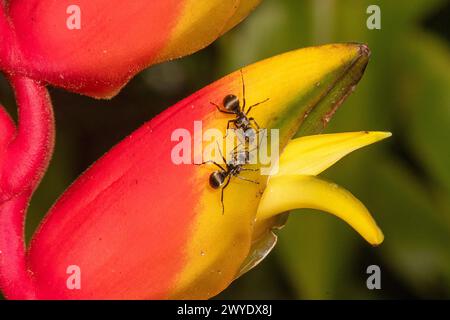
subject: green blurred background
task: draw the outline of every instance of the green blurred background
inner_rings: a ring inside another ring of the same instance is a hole
[[[99,101],[55,89],[50,90],[54,104],[57,128],[56,150],[49,170],[33,199],[27,222],[28,240],[44,214],[58,197],[80,173],[116,143],[162,110],[220,77],[240,67],[283,52],[301,47],[333,42],[366,42],[372,50],[371,61],[358,88],[336,114],[326,131],[337,132],[360,130],[386,130],[394,133],[391,139],[350,155],[323,175],[348,189],[366,204],[385,233],[385,241],[380,248],[371,248],[348,226],[334,217],[316,211],[304,210],[293,213],[284,229],[279,232],[279,242],[267,259],[224,291],[218,298],[230,299],[379,299],[402,298],[450,298],[450,24],[450,2],[441,0],[264,0],[261,6],[244,22],[206,49],[183,59],[153,67],[141,73],[112,101]],[[372,264],[380,265],[382,290],[368,290],[366,286],[366,268]],[[375,3],[381,7],[381,30],[368,30],[366,7]],[[6,82],[0,79],[0,100],[15,115],[14,99]]]

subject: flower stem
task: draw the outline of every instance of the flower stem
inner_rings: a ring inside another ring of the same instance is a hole
[[[7,16],[6,11],[6,4],[4,1],[0,1],[0,69],[5,69],[4,67],[10,62],[9,60],[15,50],[13,50],[14,44],[13,30]]]
[[[54,139],[54,121],[51,103],[46,88],[41,84],[33,80],[19,76],[10,76],[9,79],[14,89],[19,110],[18,128],[16,134],[4,149],[3,158],[0,169],[0,287],[7,298],[14,299],[34,299],[35,295],[32,277],[28,269],[26,261],[26,250],[24,236],[24,226],[28,204],[32,194],[40,181],[47,167],[53,151]],[[6,125],[7,121],[2,121]]]
[[[19,110],[18,113],[18,127],[16,135],[10,143],[6,151],[5,158],[0,171],[0,203],[8,200],[19,194],[29,190],[34,190],[45,172],[53,150],[54,140],[54,124],[53,113],[50,99],[47,90],[39,83],[33,80],[19,76],[11,76],[9,78],[14,89]]]
[[[0,105],[0,158],[0,168],[2,161],[3,157],[3,153],[6,149],[12,138],[14,133],[15,133],[15,126],[11,118],[5,109],[4,109],[2,105]]]
[[[0,205],[0,288],[7,299],[35,299],[35,291],[31,274],[28,270],[26,260],[26,252],[24,238],[24,222],[30,194],[23,194]]]

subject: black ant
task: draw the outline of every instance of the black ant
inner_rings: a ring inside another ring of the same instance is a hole
[[[239,179],[257,184],[259,184],[259,182],[244,178],[239,175],[242,171],[256,171],[260,169],[242,168],[248,162],[249,156],[249,151],[243,151],[245,152],[243,161],[241,160],[240,153],[236,151],[237,146],[232,150],[233,158],[230,162],[227,162],[220,149],[218,149],[221,157],[224,162],[224,166],[223,166],[212,160],[206,161],[198,165],[212,163],[220,169],[210,174],[209,179],[209,184],[213,189],[217,189],[221,188],[221,193],[222,215],[224,214],[224,205],[223,201],[224,195],[224,190],[228,185],[232,177],[235,177]]]
[[[243,105],[241,107],[239,98],[233,94],[229,94],[225,96],[222,102],[224,110],[218,105],[212,102],[209,102],[213,105],[219,110],[217,111],[227,114],[231,114],[235,115],[235,119],[229,120],[227,124],[227,131],[232,123],[236,127],[234,128],[243,130],[246,138],[249,138],[248,133],[254,131],[258,132],[260,128],[256,120],[252,117],[247,117],[252,109],[253,108],[268,101],[270,99],[268,98],[262,101],[251,106],[246,110],[245,85],[242,69],[240,71],[242,82]],[[249,129],[253,129],[249,131]]]

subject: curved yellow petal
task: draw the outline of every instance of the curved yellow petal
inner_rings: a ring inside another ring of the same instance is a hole
[[[239,8],[240,0],[214,1],[209,1],[187,0],[184,4],[183,12],[180,19],[177,22],[170,36],[169,41],[156,60],[160,62],[180,57],[199,50],[205,47],[214,41],[223,31],[226,25],[235,14]],[[189,39],[189,41],[183,41],[183,39]]]
[[[226,33],[227,32],[238,24],[248,16],[262,1],[263,0],[241,0],[237,9],[233,16],[231,17],[225,26],[222,32],[222,34]]]
[[[335,184],[324,181],[313,176],[287,175],[285,176],[279,176],[270,178],[265,191],[260,202],[257,213],[257,220],[262,220],[270,218],[280,213],[295,209],[304,208],[316,209],[328,212],[335,215],[345,221],[352,227],[367,241],[373,245],[378,245],[382,243],[384,238],[383,234],[365,206],[356,198],[351,193]]]
[[[292,140],[287,145],[280,156],[279,169],[277,176],[282,175],[317,175],[331,166],[348,154],[360,148],[379,141],[391,136],[390,132],[365,132],[355,132],[306,136]]]

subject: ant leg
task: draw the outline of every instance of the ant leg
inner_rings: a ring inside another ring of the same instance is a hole
[[[213,164],[217,166],[219,168],[224,171],[226,171],[221,165],[212,160],[208,160],[208,161],[203,162],[199,164],[194,163],[194,165],[200,165],[209,164]]]
[[[241,164],[241,160],[240,155],[244,153],[245,158],[244,159],[244,163],[242,164],[246,164],[248,160],[248,150],[245,149],[245,143],[243,149],[245,150],[237,150],[243,143],[239,140],[240,143],[236,145],[230,153],[231,154],[233,155],[233,163],[236,164]]]
[[[246,141],[245,132],[243,136],[241,135],[237,135],[237,137],[239,141],[240,144],[244,144],[245,146],[246,142]],[[244,140],[245,141],[242,141],[242,137]]]
[[[251,149],[246,150],[249,152],[252,152],[258,149],[258,145],[253,148]]]
[[[248,115],[253,107],[255,107],[268,101],[270,98],[268,98],[264,100],[249,107],[249,108],[245,114]]]
[[[242,83],[243,89],[242,87],[243,101],[242,111],[244,112],[246,104],[245,91],[245,85],[243,73],[241,68],[240,71]]]
[[[216,142],[218,149],[219,152],[223,160],[226,165],[228,164],[226,158],[223,156],[222,151],[221,151],[217,141]],[[228,171],[226,170],[225,170],[223,171]]]
[[[241,180],[254,183],[255,184],[259,184],[259,182],[252,180],[244,178],[238,175],[235,176],[235,177]]]
[[[219,164],[216,162],[212,160],[208,160],[199,164],[194,163],[194,165],[201,165],[209,163],[211,163],[215,165],[222,170],[222,171],[227,172],[227,170]],[[216,140],[216,142],[218,149],[219,153],[221,157],[224,162],[224,163],[228,168],[228,166],[227,162],[222,153],[219,146],[218,142]]]
[[[241,144],[237,144],[233,149],[231,152],[231,153],[235,153],[236,154],[235,150],[236,152],[236,150],[240,145]]]
[[[248,118],[249,122],[252,122],[256,127],[257,131],[261,130],[260,129],[260,127],[256,121],[253,117],[249,117],[251,118]]]
[[[258,169],[246,168],[242,168],[239,170],[244,171],[255,171],[255,172],[260,170]]]
[[[219,112],[227,114],[235,114],[232,112],[226,111],[220,108],[220,106],[213,102],[210,102],[210,104],[214,105],[217,109]]]
[[[222,211],[222,215],[224,215],[224,201],[223,203],[224,195],[224,190],[228,185],[230,181],[231,177],[229,174],[228,179],[226,183],[221,189],[221,197]]]
[[[227,123],[226,134],[224,137],[225,139],[228,135],[228,130],[230,129],[230,125],[231,123],[235,124],[236,122],[236,120],[235,119],[231,119],[233,120],[229,120]]]
[[[248,118],[248,120],[250,125],[248,130],[247,128],[247,131],[250,130],[251,135],[246,135],[246,139],[247,137],[249,142],[250,142],[250,139],[257,139],[255,148],[252,150],[259,148],[260,142],[258,138],[259,133],[261,129],[259,125],[253,117],[252,117]]]

